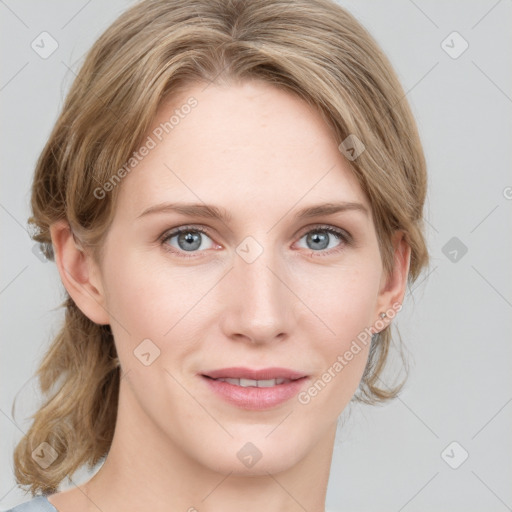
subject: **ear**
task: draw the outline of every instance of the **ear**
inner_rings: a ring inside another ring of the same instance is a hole
[[[66,219],[56,222],[50,226],[50,230],[56,263],[62,282],[70,296],[81,311],[92,321],[98,324],[110,324],[109,316],[105,306],[105,301],[101,277],[98,266],[89,253],[81,247],[74,237]]]
[[[387,325],[391,322],[391,318],[386,317],[382,319],[379,314],[391,310],[399,311],[396,306],[402,304],[405,295],[410,264],[411,248],[404,237],[404,232],[399,230],[394,233],[392,240],[394,251],[394,264],[392,272],[389,276],[383,275],[377,302],[377,309],[375,313],[375,317]]]

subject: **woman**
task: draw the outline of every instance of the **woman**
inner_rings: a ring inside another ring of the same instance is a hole
[[[87,510],[210,510],[323,511],[338,417],[352,399],[372,403],[393,399],[401,388],[388,389],[381,379],[391,341],[391,322],[400,309],[407,285],[415,281],[429,260],[423,233],[423,208],[426,192],[426,165],[416,126],[392,66],[367,31],[346,11],[330,0],[146,0],[129,9],[96,41],[68,95],[63,110],[37,164],[32,193],[34,237],[56,263],[67,295],[65,322],[38,370],[42,391],[49,395],[14,454],[16,480],[31,490],[34,499],[12,510],[80,512]],[[59,484],[86,463],[91,470],[101,460],[102,466],[87,483],[58,493]]]

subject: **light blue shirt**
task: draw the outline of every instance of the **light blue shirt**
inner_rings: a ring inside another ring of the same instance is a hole
[[[18,505],[4,512],[58,512],[56,508],[49,502],[46,496],[39,495],[33,498],[29,501]]]
[[[45,496],[37,496],[29,501],[16,506],[4,512],[58,512],[56,508],[49,502]],[[329,508],[324,512],[332,512]]]

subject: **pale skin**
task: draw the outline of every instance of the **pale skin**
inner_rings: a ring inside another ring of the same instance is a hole
[[[383,269],[370,205],[339,149],[330,128],[314,110],[297,97],[256,80],[235,85],[192,84],[185,94],[168,101],[159,111],[153,127],[166,120],[192,95],[199,103],[122,181],[114,219],[104,242],[104,259],[96,263],[87,249],[76,245],[64,220],[50,227],[62,284],[80,308],[94,323],[111,324],[122,372],[118,417],[112,447],[103,466],[86,484],[49,496],[49,501],[61,512],[137,510],[156,512],[172,511],[273,512],[323,512],[338,418],[356,391],[368,358],[368,344],[306,405],[295,398],[267,411],[247,411],[227,403],[211,392],[197,373],[233,365],[258,369],[276,365],[301,371],[310,376],[306,389],[327,370],[362,330],[375,324],[381,312],[404,300],[411,250],[399,231],[394,238],[395,257],[393,273],[387,277]],[[230,222],[168,211],[140,216],[145,209],[169,202],[204,203],[225,209],[232,217]],[[199,248],[188,252],[177,236],[161,241],[158,236],[182,225],[205,229]],[[352,209],[299,220],[296,214],[305,207],[338,202],[360,203],[367,211]],[[146,338],[160,348],[160,356],[147,367],[132,352]],[[254,443],[263,456],[251,469],[243,465],[236,454],[248,442]],[[264,250],[249,264],[235,250],[249,236]],[[351,235],[352,243],[321,230],[329,226]],[[326,237],[325,245],[317,245],[305,235],[312,233]]]

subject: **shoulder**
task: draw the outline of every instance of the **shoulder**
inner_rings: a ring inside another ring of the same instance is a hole
[[[28,501],[18,505],[4,512],[58,512],[56,508],[49,502],[45,496],[37,496]]]

